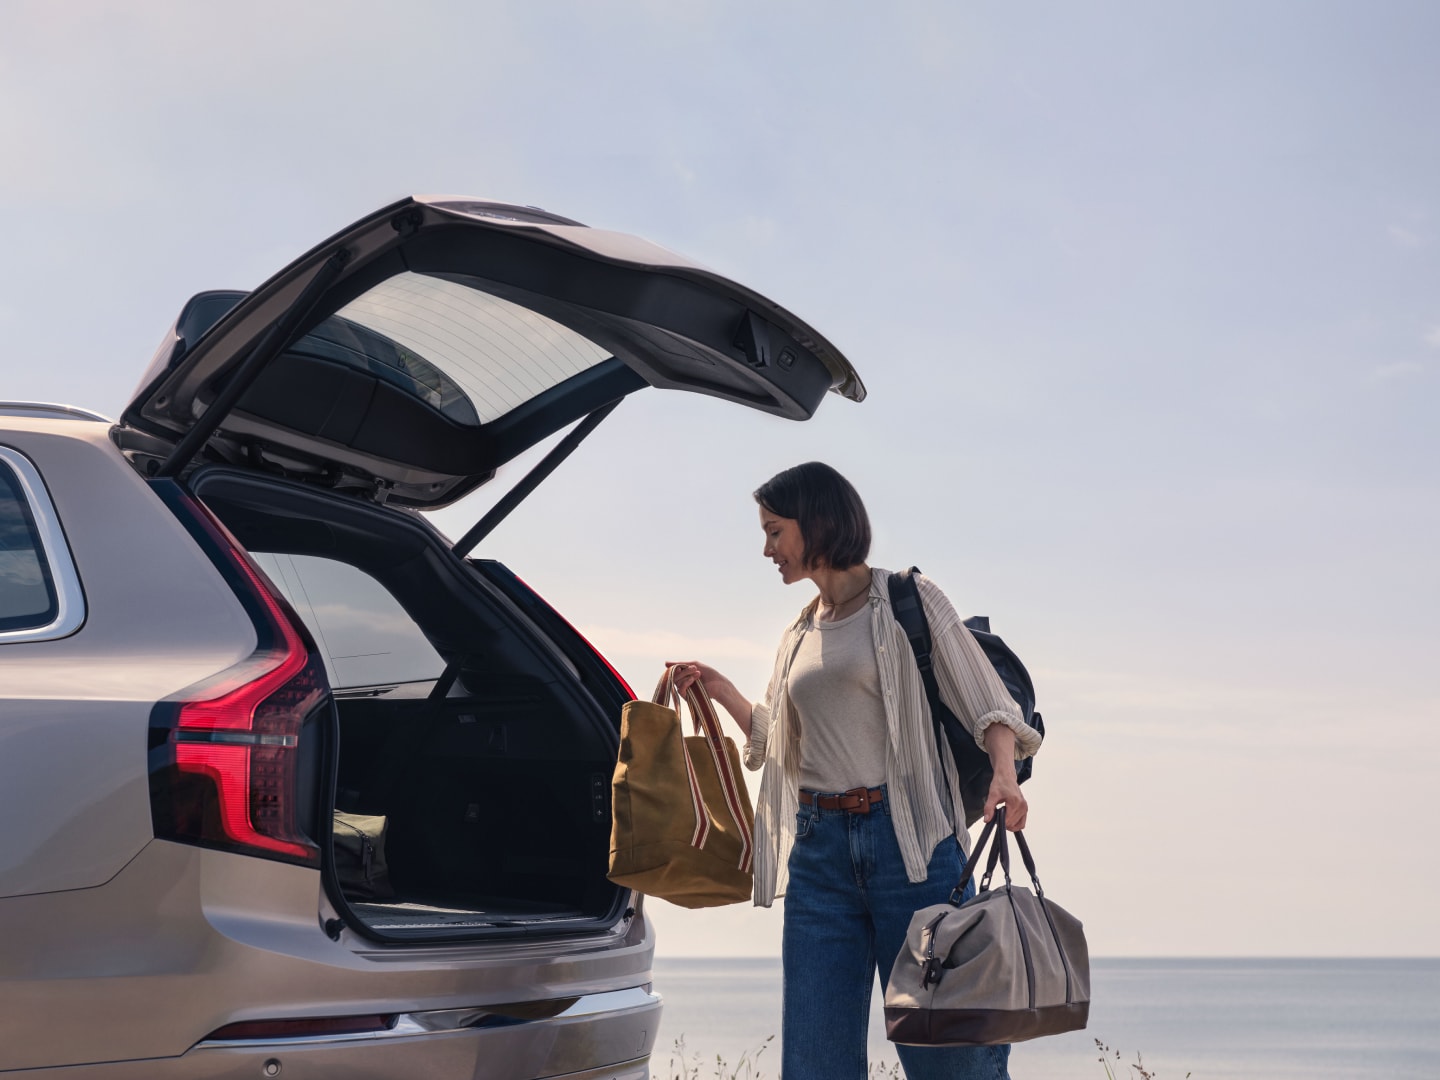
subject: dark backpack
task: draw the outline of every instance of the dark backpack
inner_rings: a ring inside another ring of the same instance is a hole
[[[980,748],[966,728],[941,699],[933,667],[931,635],[915,581],[918,567],[889,575],[888,586],[895,617],[909,639],[926,692],[936,730],[937,748],[942,737],[948,742],[957,767],[968,827],[982,816],[993,773],[988,755]],[[1026,723],[1044,737],[1045,730],[1041,714],[1035,711],[1035,696],[1032,682],[1022,662],[998,636],[990,632],[988,617],[976,616],[963,621],[1019,707]],[[1022,784],[1033,774],[1033,757],[1017,762],[1017,778]]]

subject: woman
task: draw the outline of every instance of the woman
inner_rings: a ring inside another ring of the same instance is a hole
[[[683,691],[698,679],[746,734],[746,767],[764,767],[755,830],[755,904],[769,907],[776,896],[786,896],[783,936],[782,1074],[786,1080],[863,1080],[867,1075],[867,1020],[875,971],[886,983],[915,909],[945,901],[958,881],[968,844],[953,757],[937,747],[925,692],[908,640],[891,613],[886,572],[866,565],[872,532],[856,490],[831,467],[812,462],[784,471],[756,490],[765,550],[787,585],[808,579],[819,591],[784,634],[765,700],[752,704],[721,672],[699,661],[678,662],[677,680]],[[941,696],[989,754],[995,772],[984,810],[986,820],[1004,802],[1010,829],[1024,828],[1027,806],[1016,779],[1015,762],[1036,752],[1040,742],[941,590],[922,576],[917,584],[931,630],[936,674]],[[908,1080],[990,1080],[1007,1077],[1008,1046],[971,1048],[898,1047]]]

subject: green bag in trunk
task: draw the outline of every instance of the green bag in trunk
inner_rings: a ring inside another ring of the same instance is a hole
[[[368,899],[393,898],[394,892],[390,882],[385,853],[387,818],[383,815],[363,815],[335,811],[333,817],[332,839],[337,877],[346,896]]]

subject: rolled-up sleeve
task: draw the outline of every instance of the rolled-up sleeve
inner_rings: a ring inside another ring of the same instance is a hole
[[[981,648],[941,590],[923,576],[917,582],[932,636],[936,679],[941,698],[972,734],[977,744],[985,750],[984,732],[994,723],[1002,723],[1014,732],[1016,759],[1031,757],[1040,749],[1041,735],[1025,722],[1021,711]]]
[[[753,705],[750,720],[750,733],[745,745],[743,758],[745,766],[751,770],[759,770],[765,762],[771,716],[769,704],[758,702]]]

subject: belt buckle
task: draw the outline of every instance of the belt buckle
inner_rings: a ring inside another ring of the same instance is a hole
[[[858,805],[845,807],[851,813],[869,814],[871,806],[870,788],[860,787],[843,792],[844,795],[858,800]]]

